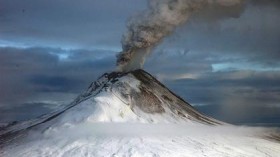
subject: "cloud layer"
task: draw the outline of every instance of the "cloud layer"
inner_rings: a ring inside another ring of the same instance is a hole
[[[111,51],[94,50],[96,51],[80,50],[67,50],[51,48],[28,48],[22,49],[5,47],[7,48],[0,48],[0,56],[1,60],[0,65],[0,73],[2,74],[0,83],[1,89],[1,99],[0,103],[4,104],[9,103],[19,103],[27,100],[41,93],[49,93],[53,92],[64,93],[74,93],[76,94],[84,90],[90,83],[93,80],[106,71],[112,70],[114,66],[113,62],[114,56]],[[101,54],[103,55],[97,55],[95,54]]]

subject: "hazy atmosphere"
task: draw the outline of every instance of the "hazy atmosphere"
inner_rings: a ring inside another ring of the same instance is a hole
[[[67,0],[51,0],[45,1],[23,0],[0,0],[0,123],[27,120],[52,111],[62,105],[68,104],[90,85],[90,83],[105,72],[110,72],[116,69],[116,55],[122,50],[121,39],[126,30],[127,20],[147,8],[146,1],[136,0],[87,0],[81,1]],[[177,94],[182,97],[201,112],[223,121],[241,124],[280,126],[280,17],[280,0],[250,0],[233,7],[229,4],[226,8],[217,6],[210,7],[200,12],[193,13],[187,23],[180,26],[170,35],[154,48],[146,61],[144,68]]]

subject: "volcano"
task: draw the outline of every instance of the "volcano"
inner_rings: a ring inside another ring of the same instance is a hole
[[[240,128],[209,117],[198,112],[188,103],[171,91],[151,75],[143,70],[138,70],[124,73],[118,72],[105,73],[88,87],[88,89],[74,100],[71,104],[52,113],[26,122],[11,125],[0,132],[1,146],[0,155],[5,157],[14,156],[271,156],[280,154],[279,136],[277,136],[277,131],[260,128],[256,129],[246,128]]]

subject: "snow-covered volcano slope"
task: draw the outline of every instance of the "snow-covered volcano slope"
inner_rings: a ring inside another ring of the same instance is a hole
[[[89,95],[91,98],[82,103],[89,103],[96,102],[96,107],[93,120],[91,121],[114,122],[127,122],[125,121],[133,122],[156,123],[168,122],[173,123],[180,123],[184,122],[191,123],[201,123],[215,125],[223,123],[205,116],[196,111],[193,107],[170,91],[163,85],[148,73],[142,70],[136,70],[129,73],[112,73],[103,75],[98,81],[93,83],[85,95]]]
[[[194,109],[191,105],[186,102],[181,98],[172,92],[151,75],[143,70],[139,69],[128,73],[121,73],[115,72],[103,74],[99,79],[91,84],[89,88],[68,106],[48,115],[45,115],[37,119],[14,125],[9,127],[4,130],[0,131],[0,136],[4,134],[16,132],[30,128],[46,122],[51,121],[52,125],[56,123],[60,124],[66,122],[70,122],[74,119],[87,120],[94,122],[133,122],[156,123],[199,123],[211,125],[215,125],[224,124],[224,123],[201,114]],[[65,121],[60,122],[63,118]]]
[[[92,83],[88,90],[78,97],[72,104],[53,113],[34,120],[12,126],[0,132],[1,137],[4,142],[0,148],[0,156],[8,157],[23,156],[53,156],[57,157],[62,156],[224,156],[276,156],[280,154],[280,145],[277,141],[276,133],[270,130],[245,128],[241,128],[228,125],[216,120],[203,115],[198,112],[186,102],[174,94],[158,81],[145,71],[141,70],[137,70],[127,73],[114,73],[105,74],[96,81]]]

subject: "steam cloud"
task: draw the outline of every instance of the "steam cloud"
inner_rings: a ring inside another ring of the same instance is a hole
[[[122,42],[122,51],[117,56],[117,62],[118,70],[125,72],[137,69],[142,67],[144,63],[146,56],[150,53],[152,48],[156,46],[163,38],[171,33],[177,26],[186,22],[189,18],[192,13],[210,5],[217,5],[225,7],[240,5],[244,0],[148,0],[148,9],[130,20],[127,27],[127,32],[123,35]]]

